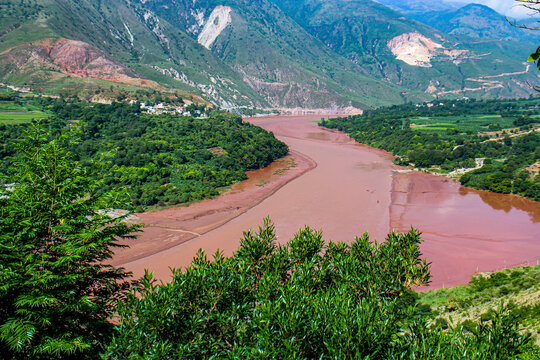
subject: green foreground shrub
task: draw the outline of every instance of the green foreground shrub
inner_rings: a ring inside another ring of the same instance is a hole
[[[218,253],[210,261],[202,251],[185,271],[174,270],[172,282],[158,285],[150,273],[145,275],[138,290],[120,304],[118,330],[104,357],[108,359],[246,359],[509,359],[527,351],[530,344],[530,337],[520,335],[515,321],[502,309],[480,323],[445,330],[420,317],[414,306],[415,298],[410,288],[427,284],[429,280],[429,264],[420,258],[420,234],[413,229],[405,234],[391,233],[382,244],[371,242],[367,234],[350,243],[331,243],[326,246],[321,234],[306,227],[298,232],[286,245],[277,245],[273,226],[268,219],[256,234],[252,231],[245,233],[239,249],[231,258]]]
[[[505,307],[491,312],[476,322],[468,320],[456,325],[430,319],[431,313],[415,309],[417,295],[410,289],[429,283],[429,264],[420,257],[420,233],[413,229],[405,234],[391,233],[383,243],[371,242],[367,234],[349,243],[325,243],[321,233],[306,227],[284,246],[277,244],[273,225],[267,219],[258,232],[245,232],[240,247],[231,258],[218,253],[210,261],[202,251],[185,271],[175,270],[170,284],[157,284],[148,273],[129,294],[126,271],[102,264],[112,255],[112,248],[138,228],[106,215],[106,210],[119,205],[111,195],[92,195],[100,184],[94,175],[96,163],[84,165],[70,151],[76,128],[52,139],[39,128],[19,144],[11,186],[0,186],[0,359],[17,359],[239,359],[537,359],[539,353],[528,336],[521,333],[516,320]],[[472,286],[482,289],[491,287],[489,283],[475,281]]]

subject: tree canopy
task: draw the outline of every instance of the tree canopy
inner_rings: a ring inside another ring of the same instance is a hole
[[[212,112],[209,118],[197,118],[167,114],[157,115],[143,113],[139,105],[126,103],[94,104],[79,101],[56,99],[20,99],[24,104],[33,103],[51,115],[46,121],[46,125],[53,134],[76,122],[81,125],[81,141],[73,145],[72,151],[84,162],[105,158],[110,165],[95,175],[104,180],[98,190],[108,192],[120,186],[126,188],[131,201],[127,204],[140,211],[149,206],[175,205],[217,196],[222,188],[246,179],[246,171],[262,168],[287,154],[289,148],[270,133],[252,124],[242,122],[242,118],[223,112]],[[13,166],[7,157],[17,152],[11,143],[21,137],[28,124],[0,126],[0,172],[9,174]]]
[[[88,358],[97,357],[101,347],[114,330],[109,318],[114,314],[116,304],[130,286],[126,279],[130,274],[123,270],[102,263],[111,257],[113,249],[120,239],[129,238],[139,228],[122,222],[122,217],[113,219],[106,211],[120,205],[114,195],[106,193],[96,196],[95,191],[101,184],[94,178],[99,165],[94,163],[81,164],[70,151],[79,129],[75,127],[52,139],[40,126],[31,126],[26,138],[16,143],[17,155],[12,158],[14,169],[8,185],[0,187],[0,351],[5,358],[21,359]]]
[[[468,321],[451,327],[433,318],[431,312],[417,305],[415,287],[429,284],[429,264],[420,252],[421,234],[413,229],[404,234],[392,233],[382,242],[373,241],[365,234],[349,243],[325,242],[320,232],[305,226],[286,244],[278,244],[273,224],[267,219],[258,231],[245,232],[238,250],[230,257],[219,252],[210,259],[202,250],[185,270],[174,270],[170,283],[157,283],[150,273],[131,284],[125,280],[129,273],[105,264],[119,240],[131,237],[138,227],[127,224],[122,217],[113,219],[109,210],[119,205],[118,198],[109,193],[98,195],[94,188],[102,186],[93,173],[100,170],[98,162],[79,162],[70,150],[80,131],[79,127],[64,128],[59,135],[46,134],[40,127],[31,127],[28,136],[18,143],[11,183],[0,189],[0,355],[12,359],[204,359],[208,358],[351,359],[537,359],[538,350],[507,307],[492,311],[479,321]]]

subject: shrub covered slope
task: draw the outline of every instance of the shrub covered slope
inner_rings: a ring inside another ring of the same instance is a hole
[[[106,192],[119,187],[125,187],[134,206],[139,209],[149,206],[185,203],[218,195],[220,189],[246,178],[245,171],[264,167],[289,152],[287,146],[269,133],[258,127],[242,122],[241,118],[225,113],[213,112],[208,119],[165,114],[153,115],[142,113],[138,104],[114,103],[110,105],[58,100],[42,99],[39,104],[51,115],[45,122],[47,127],[58,132],[69,124],[81,123],[82,140],[71,149],[84,162],[102,158],[108,163],[101,172],[104,182],[99,191]],[[0,125],[0,158],[2,171],[9,175],[11,164],[8,157],[14,154],[13,140],[21,137],[28,124],[14,125]]]

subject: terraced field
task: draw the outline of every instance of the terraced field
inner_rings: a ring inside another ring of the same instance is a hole
[[[31,106],[24,105],[19,105],[14,102],[8,101],[0,101],[0,124],[7,125],[13,125],[31,122],[34,119],[42,119],[48,117],[49,115]]]

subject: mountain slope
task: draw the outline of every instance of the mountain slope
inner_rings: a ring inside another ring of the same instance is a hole
[[[207,34],[212,24],[220,21],[217,14],[222,13],[224,26],[216,25],[215,29],[220,31],[206,45],[220,58],[240,73],[250,85],[277,107],[295,107],[300,106],[314,108],[352,106],[361,107],[404,101],[399,93],[404,91],[395,85],[378,81],[362,68],[333,52],[293,21],[277,7],[265,0],[250,2],[239,0],[202,0],[197,1],[185,0],[144,1],[145,6],[180,29],[191,33],[194,38],[200,40],[207,39]],[[386,99],[377,99],[372,93],[386,93]]]
[[[431,26],[447,34],[459,35],[463,35],[475,38],[500,39],[503,40],[518,40],[536,43],[540,39],[540,35],[536,32],[518,28],[513,26],[507,21],[505,17],[494,10],[486,6],[478,4],[470,4],[456,10],[444,11],[445,12],[428,11],[411,15],[415,19]]]
[[[403,102],[402,88],[376,79],[351,62],[334,53],[292,21],[276,7],[265,1],[258,3],[231,1],[224,4],[214,1],[146,1],[111,0],[107,2],[96,0],[26,0],[35,11],[32,18],[22,13],[13,21],[13,9],[25,11],[26,6],[19,6],[17,1],[9,1],[7,6],[0,7],[0,15],[16,24],[0,38],[0,53],[23,45],[32,47],[26,54],[34,53],[42,40],[53,41],[64,38],[81,41],[106,53],[112,59],[132,69],[140,79],[153,80],[163,86],[199,92],[222,108],[231,109],[240,106],[286,108],[314,108],[339,110],[348,107],[361,108]],[[51,89],[66,88],[66,82],[81,83],[71,77],[61,77],[55,68],[37,69],[28,66],[26,74],[0,73],[2,81],[21,86],[37,87],[44,78],[53,83],[45,87]],[[0,66],[11,69],[16,68],[10,58],[0,55]],[[385,92],[385,97],[372,96]],[[226,20],[219,24],[224,15]]]
[[[454,10],[460,7],[455,3],[443,1],[423,0],[402,0],[398,1],[394,0],[375,0],[378,2],[392,9],[407,15],[408,16],[414,18],[414,14],[420,14],[430,12],[438,12]]]
[[[221,107],[251,106],[264,107],[268,106],[266,101],[242,81],[242,77],[186,34],[175,29],[154,14],[129,2],[121,0],[110,0],[106,2],[97,0],[38,0],[29,2],[29,7],[34,10],[34,16],[28,16],[21,12],[17,16],[13,16],[13,11],[21,8],[18,1],[8,1],[8,5],[1,5],[0,14],[4,25],[4,20],[12,22],[0,39],[0,65],[8,62],[3,53],[10,49],[27,46],[36,47],[35,41],[54,41],[63,38],[81,41],[104,52],[111,58],[130,68],[141,78],[157,81],[165,87],[186,90],[200,93]],[[16,85],[37,86],[30,79],[34,78],[35,82],[39,82],[41,78],[58,78],[58,74],[48,69],[49,74],[31,73],[12,75],[6,79],[6,73],[0,73],[3,80],[21,80]],[[50,87],[56,88],[65,84],[53,83]]]
[[[333,50],[363,67],[370,73],[386,81],[399,84],[410,89],[418,89],[437,96],[506,97],[517,96],[527,96],[533,92],[526,81],[535,81],[539,76],[524,64],[530,50],[529,45],[512,42],[492,41],[471,41],[466,38],[447,35],[423,24],[405,17],[401,14],[373,1],[365,0],[271,0],[310,33],[318,38]]]
[[[4,81],[15,83],[20,80],[19,75],[24,74],[30,75],[30,78],[21,77],[27,81],[32,82],[32,76],[38,81],[48,80],[52,81],[68,77],[98,79],[120,83],[137,87],[159,90],[165,89],[153,81],[144,79],[134,71],[111,58],[108,54],[84,42],[64,39],[48,39],[41,41],[35,41],[30,44],[6,50],[0,54],[0,72],[4,74]]]
[[[97,92],[118,88],[133,91],[187,91],[200,94],[224,109],[243,107],[290,109],[297,108],[338,112],[413,101],[422,101],[438,96],[504,97],[527,96],[532,92],[526,81],[536,83],[538,76],[521,62],[530,52],[529,46],[511,42],[476,40],[443,33],[372,1],[366,0],[110,0],[7,0],[0,3],[0,81],[21,87],[27,87],[47,93],[85,93],[90,97]],[[77,64],[57,58],[57,52],[51,52],[49,44],[62,47],[66,54],[76,54]]]

